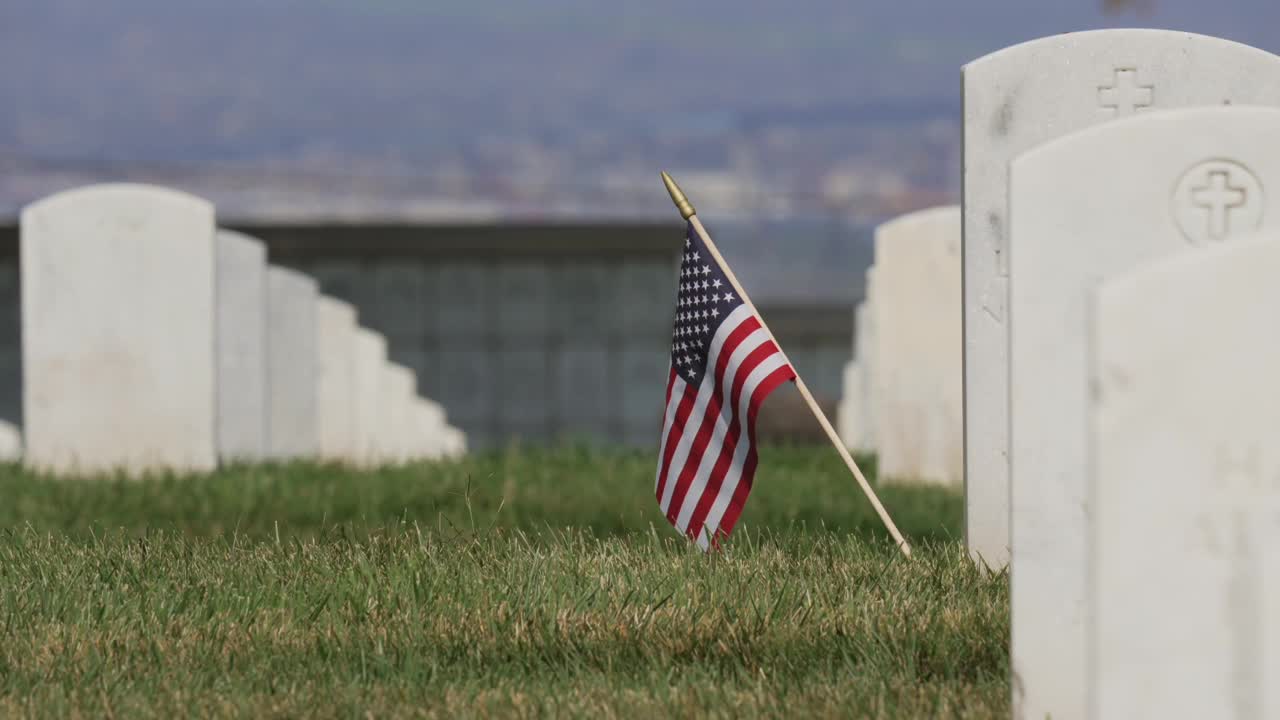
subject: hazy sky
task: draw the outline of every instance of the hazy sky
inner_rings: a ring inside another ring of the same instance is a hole
[[[401,144],[416,133],[424,144],[491,132],[495,137],[630,132],[758,109],[956,96],[961,63],[1008,44],[1051,33],[1110,25],[1145,25],[1197,30],[1280,51],[1280,3],[1270,0],[1156,0],[1153,15],[1103,16],[1099,0],[809,0],[791,3],[756,0],[625,1],[583,0],[489,3],[476,0],[3,0],[0,11],[0,150],[73,156],[115,149],[119,155],[249,155],[292,152],[301,139],[345,149],[383,136]]]

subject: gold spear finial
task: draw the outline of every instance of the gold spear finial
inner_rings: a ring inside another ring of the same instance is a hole
[[[691,217],[696,214],[696,211],[685,195],[669,174],[664,171],[661,174],[663,181],[672,200],[684,219],[688,220]]]

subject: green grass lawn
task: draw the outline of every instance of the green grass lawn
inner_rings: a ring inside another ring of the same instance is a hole
[[[900,559],[850,476],[830,449],[766,448],[743,522],[723,551],[706,557],[678,538],[657,512],[649,454],[575,449],[494,452],[460,461],[361,473],[314,465],[248,467],[188,478],[51,480],[0,468],[0,716],[169,717],[188,714],[255,717],[521,716],[676,717],[983,717],[1008,715],[1008,579],[973,569],[959,544],[961,504],[956,492],[922,487],[881,488],[883,502],[916,545],[914,560]]]

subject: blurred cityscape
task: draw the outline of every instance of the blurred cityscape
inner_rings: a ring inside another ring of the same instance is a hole
[[[1228,0],[1232,13],[1203,2],[1106,3],[1084,0],[1048,4],[1008,0],[865,2],[814,0],[797,9],[759,1],[607,3],[579,0],[492,4],[461,0],[182,0],[5,0],[0,12],[0,149],[0,216],[13,217],[24,204],[59,189],[104,180],[137,180],[182,188],[214,201],[226,221],[360,221],[655,220],[672,216],[656,172],[670,169],[725,239],[726,252],[766,300],[852,300],[861,290],[847,269],[866,263],[871,227],[895,214],[958,200],[960,157],[959,68],[964,62],[1017,41],[1065,30],[1128,24],[1189,27],[1277,50],[1266,30],[1280,20],[1280,8],[1261,0]]]

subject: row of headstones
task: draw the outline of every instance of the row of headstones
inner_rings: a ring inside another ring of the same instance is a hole
[[[889,481],[908,480],[959,486],[963,478],[963,405],[961,375],[960,269],[961,211],[956,205],[912,213],[881,225],[875,232],[874,264],[866,271],[864,299],[855,310],[854,359],[844,367],[844,393],[836,414],[841,439],[851,450],[877,454],[879,476]]]
[[[24,208],[21,218],[20,266],[23,370],[23,458],[30,467],[56,473],[210,469],[226,463],[311,458],[367,466],[460,455],[467,448],[464,434],[449,425],[441,405],[418,395],[414,371],[387,361],[386,341],[380,334],[359,326],[355,307],[320,293],[316,281],[301,273],[269,264],[262,242],[216,227],[213,205],[199,198],[159,187],[111,183],[62,192]]]
[[[1059,35],[1006,49],[968,64],[963,70],[964,122],[962,301],[953,311],[962,333],[963,425],[966,543],[975,560],[1011,572],[1013,714],[1019,718],[1280,717],[1280,455],[1273,446],[1280,431],[1279,339],[1277,328],[1280,216],[1270,197],[1280,182],[1280,57],[1221,39],[1168,31],[1116,30]],[[891,384],[878,378],[933,361],[877,350],[905,328],[885,326],[895,315],[881,306],[901,302],[898,323],[913,324],[915,298],[888,287],[887,258],[878,257],[870,303],[871,367],[860,360],[852,379],[869,385],[874,408]],[[893,446],[880,416],[872,432],[855,438],[889,454]]]

